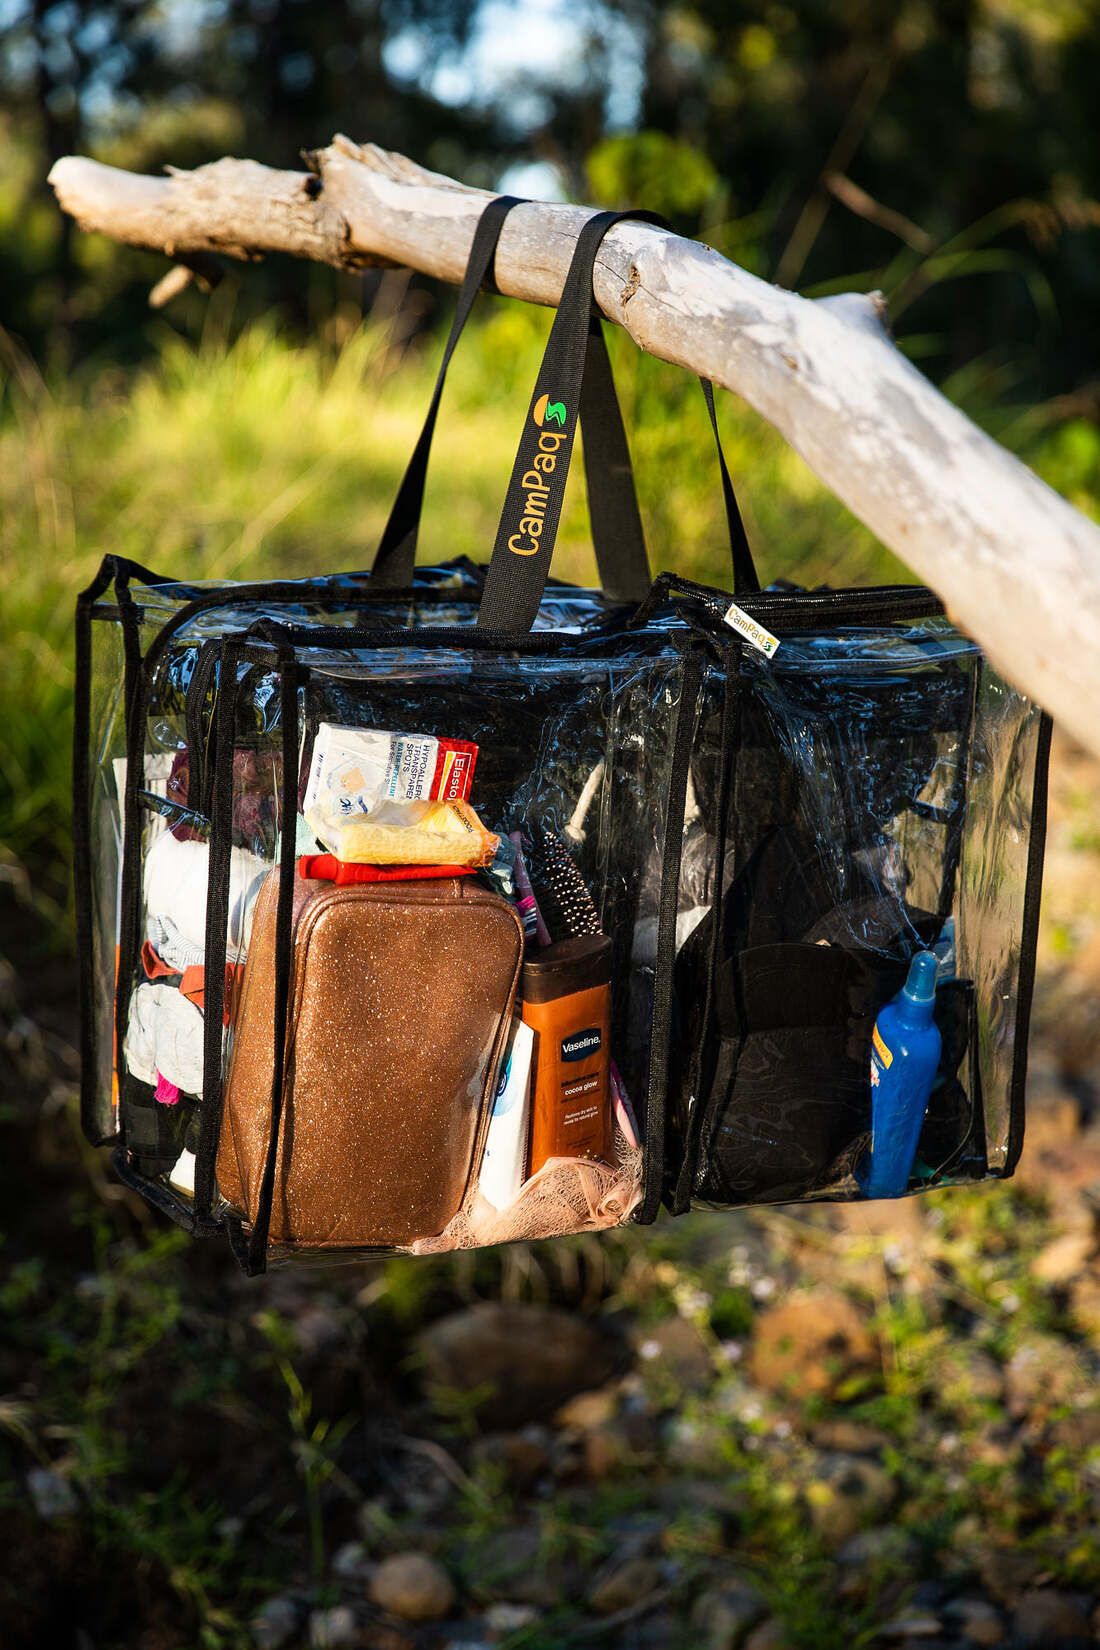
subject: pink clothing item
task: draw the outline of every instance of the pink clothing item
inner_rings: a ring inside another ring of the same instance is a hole
[[[171,1106],[178,1104],[180,1097],[180,1088],[172,1083],[158,1070],[155,1094],[155,1099],[162,1104]]]

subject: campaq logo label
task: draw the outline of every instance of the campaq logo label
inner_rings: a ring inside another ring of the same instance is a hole
[[[531,414],[541,433],[531,466],[522,477],[520,484],[525,493],[518,529],[508,540],[509,549],[518,555],[529,556],[537,553],[542,535],[551,488],[550,479],[557,467],[559,449],[566,438],[562,432],[568,415],[566,405],[560,401],[551,401],[547,393],[536,401]],[[546,424],[557,424],[557,431],[545,428]]]

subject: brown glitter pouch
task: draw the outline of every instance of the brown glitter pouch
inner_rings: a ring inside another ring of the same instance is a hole
[[[522,956],[523,930],[511,904],[465,877],[442,881],[351,885],[299,879],[294,889],[293,942],[283,1103],[269,1231],[271,1243],[297,1248],[348,1249],[405,1245],[440,1233],[460,1210],[480,1154],[514,1002]],[[275,955],[278,871],[268,876],[257,905],[231,1060],[217,1160],[218,1190],[250,1223],[257,1209],[270,1135],[274,1048]]]

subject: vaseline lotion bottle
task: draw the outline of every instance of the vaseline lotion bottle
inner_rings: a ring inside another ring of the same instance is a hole
[[[529,1174],[534,1174],[549,1158],[566,1157],[612,1161],[609,1085],[610,983],[611,940],[603,935],[584,935],[559,941],[527,957],[522,974],[522,1019],[535,1033],[535,1076],[531,1121]]]

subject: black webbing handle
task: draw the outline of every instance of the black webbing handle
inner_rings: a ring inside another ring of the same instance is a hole
[[[583,397],[582,384],[593,321],[599,324],[593,289],[594,262],[600,244],[611,226],[625,220],[643,221],[668,229],[667,220],[641,209],[597,213],[583,225],[566,279],[518,446],[477,621],[481,628],[520,634],[531,630],[546,584]],[[720,442],[711,385],[702,383],[718,446],[736,592],[756,591],[759,584]]]
[[[603,334],[595,316],[589,330],[580,401],[584,434],[585,471],[594,546],[602,588],[609,601],[638,603],[647,595],[651,580],[628,445]],[[492,269],[505,217],[523,199],[503,195],[489,202],[479,220],[425,422],[403,477],[373,563],[372,585],[389,589],[405,589],[412,584],[430,453],[448,367],[480,290],[497,291]]]
[[[426,419],[399,488],[372,565],[372,584],[386,588],[406,588],[411,585],[431,447],[448,367],[479,292],[487,282],[495,289],[491,273],[501,229],[508,213],[522,198],[502,195],[490,201],[479,219]]]
[[[594,315],[590,321],[580,393],[580,418],[584,436],[583,451],[591,536],[601,584],[606,599],[639,605],[646,598],[652,582],[629,449],[601,320]]]
[[[761,588],[722,445],[715,407],[713,385],[707,378],[699,377],[715,439],[720,469],[731,556],[734,594],[746,594],[758,592]]]

